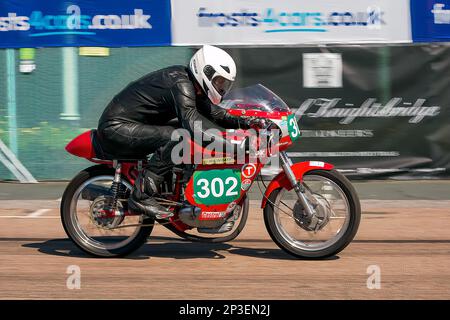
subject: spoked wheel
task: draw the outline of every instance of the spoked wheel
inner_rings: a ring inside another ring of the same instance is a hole
[[[101,257],[114,257],[127,255],[145,243],[153,228],[154,220],[140,216],[121,215],[127,210],[127,200],[131,190],[131,184],[123,179],[119,189],[119,199],[116,213],[111,210],[113,199],[111,189],[114,176],[114,170],[104,166],[94,166],[80,172],[67,186],[61,201],[61,217],[63,226],[70,239],[82,250],[90,254]],[[131,225],[129,228],[124,226]]]
[[[247,197],[242,200],[241,207],[241,211],[238,219],[231,230],[225,233],[217,234],[212,234],[198,233],[195,229],[183,231],[176,229],[174,225],[170,224],[165,224],[166,227],[177,235],[187,240],[195,242],[216,243],[221,243],[230,241],[235,239],[241,232],[245,226],[247,220],[249,208],[249,201]]]
[[[306,194],[316,211],[316,216],[312,219],[308,219],[299,200],[297,195],[293,189],[289,191],[283,188],[277,189],[270,194],[268,203],[264,210],[264,217],[267,230],[276,244],[291,255],[302,258],[324,258],[336,254],[342,250],[353,240],[359,225],[361,212],[359,199],[352,185],[345,176],[336,171],[315,170],[306,173],[303,179],[303,183],[307,190]]]

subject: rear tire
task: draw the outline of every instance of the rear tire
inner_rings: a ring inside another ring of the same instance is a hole
[[[141,227],[139,231],[135,234],[133,239],[125,245],[121,247],[113,249],[94,247],[82,239],[75,230],[70,216],[71,214],[71,203],[76,191],[83,183],[92,178],[98,176],[114,176],[114,169],[101,165],[96,165],[81,171],[72,179],[66,188],[62,197],[60,209],[62,225],[69,238],[83,251],[91,255],[98,257],[119,257],[127,255],[139,248],[146,242],[152,231],[153,226],[149,226]],[[145,218],[142,224],[154,224],[153,220],[149,218]]]
[[[349,224],[347,229],[338,241],[325,249],[313,251],[302,250],[294,246],[284,239],[277,227],[275,222],[274,207],[273,203],[275,203],[277,197],[282,188],[276,189],[269,195],[269,200],[264,210],[264,219],[267,230],[274,242],[283,250],[293,256],[305,259],[319,259],[329,257],[335,255],[344,249],[353,239],[358,229],[361,215],[360,202],[357,194],[354,188],[348,179],[340,173],[334,170],[329,171],[323,170],[314,170],[306,173],[305,175],[312,174],[322,176],[331,180],[337,184],[343,191],[347,199],[349,206]]]

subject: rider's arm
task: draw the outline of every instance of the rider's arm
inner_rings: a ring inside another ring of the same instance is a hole
[[[220,125],[227,128],[228,129],[249,129],[249,127],[248,122],[243,119],[242,118],[233,116],[228,113],[227,110],[219,106],[212,104],[211,103],[209,109],[210,107],[209,113],[214,121],[215,122]]]
[[[208,137],[212,142],[212,140],[221,142],[225,151],[228,144],[228,148],[233,148],[233,145],[221,136],[207,131],[209,129],[214,128],[224,133],[225,129],[211,121],[197,110],[196,105],[196,99],[195,90],[192,82],[181,80],[174,84],[171,90],[172,99],[174,104],[177,115],[181,122],[183,127],[188,130],[194,138],[194,130],[199,130],[198,124],[201,124],[201,130],[204,136]],[[210,141],[204,141],[203,146],[208,145]]]

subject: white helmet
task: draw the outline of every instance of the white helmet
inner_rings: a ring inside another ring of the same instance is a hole
[[[190,61],[189,68],[199,84],[212,103],[217,105],[221,102],[223,97],[230,89],[235,79],[236,73],[236,66],[231,56],[222,49],[209,45],[205,45],[193,55]]]

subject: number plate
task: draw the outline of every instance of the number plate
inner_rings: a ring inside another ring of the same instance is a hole
[[[298,126],[297,121],[294,114],[292,114],[288,116],[287,121],[289,134],[291,138],[292,142],[293,141],[297,140],[300,136],[300,131]]]
[[[222,170],[211,170],[194,172],[193,181],[194,198],[196,202],[200,204],[211,205],[229,203],[239,198],[240,194],[241,178],[241,174],[240,170],[226,169]]]

